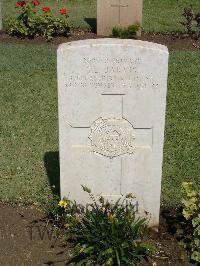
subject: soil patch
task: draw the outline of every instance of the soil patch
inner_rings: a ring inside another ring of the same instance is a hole
[[[141,37],[137,39],[139,39],[145,41],[153,42],[158,43],[165,45],[169,48],[170,51],[179,50],[190,50],[195,51],[199,50],[200,52],[200,40],[195,40],[190,38],[183,34],[171,33],[162,34],[158,33],[147,33],[143,32]],[[65,37],[58,37],[54,38],[51,42],[49,42],[51,44],[58,45],[62,43],[74,41],[79,40],[90,39],[103,38],[103,36],[98,36],[94,33],[89,31],[79,30],[77,30],[73,32],[71,36],[67,38]],[[48,42],[45,40],[41,37],[36,37],[32,39],[27,38],[23,39],[16,37],[12,37],[5,33],[5,31],[0,31],[0,43],[18,43],[27,44],[31,43],[32,44],[44,44]]]
[[[0,265],[9,266],[20,266],[53,265],[57,266],[72,265],[74,264],[65,264],[69,257],[71,251],[70,246],[66,245],[63,232],[56,231],[54,226],[48,224],[44,213],[35,206],[22,206],[18,205],[12,206],[0,204]],[[158,253],[150,259],[150,261],[145,265],[162,266],[168,265],[179,266],[181,265],[186,266],[192,265],[190,261],[187,253],[179,244],[175,236],[171,230],[180,221],[177,215],[177,210],[173,211],[162,211],[160,222],[159,233],[149,232],[148,241],[154,244],[158,249]]]
[[[164,45],[166,45],[170,51],[180,50],[185,51],[183,50],[200,51],[200,40],[195,40],[190,38],[185,35],[178,34],[174,33],[165,34],[153,33],[143,33],[140,39],[144,41],[147,41],[157,43]]]
[[[66,248],[66,244],[62,235],[57,232],[53,227],[45,222],[45,214],[34,206],[12,206],[0,204],[0,265],[9,266],[26,266],[47,265],[54,265],[59,266],[64,265],[64,261],[69,257],[69,248]],[[53,264],[53,261],[57,261],[59,263]]]

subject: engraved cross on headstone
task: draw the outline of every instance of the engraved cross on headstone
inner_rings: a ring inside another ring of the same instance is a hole
[[[123,5],[121,4],[121,0],[119,0],[119,4],[118,5],[114,4],[116,5],[112,4],[111,3],[111,7],[118,8],[118,23],[120,26],[121,22],[121,8],[125,8],[129,6],[127,5]]]
[[[122,122],[122,128],[125,121],[128,125],[128,134],[130,134],[130,127],[132,127],[131,131],[132,131],[131,136],[129,135],[126,137],[129,139],[131,138],[130,142],[130,146],[127,146],[127,152],[123,152],[115,155],[114,156],[110,155],[108,151],[107,152],[103,151],[99,151],[99,149],[94,147],[94,143],[92,133],[92,129],[93,125],[77,126],[79,125],[70,125],[73,132],[72,133],[73,137],[76,134],[74,130],[84,130],[83,134],[78,134],[77,137],[76,144],[71,144],[75,148],[90,148],[91,152],[98,153],[109,158],[116,157],[125,154],[129,154],[133,153],[134,155],[134,150],[138,148],[150,149],[151,151],[153,145],[152,141],[153,137],[153,128],[149,127],[143,128],[139,128],[135,127],[135,125],[130,123],[124,115],[123,113],[124,105],[124,98],[127,96],[124,94],[105,94],[101,94],[102,100],[102,104],[103,108],[101,117],[96,117],[96,120],[92,122],[100,121],[102,120],[104,124],[102,125],[103,131],[99,130],[100,134],[105,134],[106,120],[107,120],[109,124],[109,119],[117,122],[117,125],[111,126],[113,125],[107,125],[108,128],[113,128],[113,133],[111,130],[106,137],[111,137],[116,132],[115,128],[119,128],[121,127],[120,123]],[[115,106],[110,106],[111,99],[115,98],[117,109],[115,109]],[[120,134],[127,135],[123,128]],[[85,140],[82,138],[85,134],[88,136]],[[79,136],[81,135],[83,136],[78,140]],[[127,145],[127,140],[125,140],[125,141]],[[118,121],[120,122],[118,126]],[[85,142],[87,138],[87,143]],[[127,127],[125,124],[125,128]],[[96,131],[95,134],[96,136]]]
[[[119,166],[115,170],[116,174],[116,178],[119,178],[119,188],[118,193],[113,194],[105,193],[102,195],[113,199],[118,199],[123,193],[126,182],[122,173],[125,167],[128,156],[135,157],[135,153],[141,149],[146,153],[151,153],[153,146],[153,128],[149,127],[143,128],[135,127],[134,122],[133,124],[128,121],[123,112],[124,108],[124,101],[126,97],[129,97],[129,95],[121,94],[107,94],[103,93],[98,96],[102,98],[102,114],[96,117],[92,123],[80,126],[80,125],[71,124],[71,134],[73,138],[72,148],[80,150],[84,153],[89,150],[91,155],[95,156],[98,161],[99,156],[103,158],[107,158],[110,162],[110,164],[115,164],[117,160]],[[122,134],[122,140],[118,141],[117,139],[117,144],[119,144],[119,147],[113,148],[113,136],[116,132],[115,131],[115,123],[118,119],[119,125],[117,121],[117,130],[119,129]],[[100,128],[95,131],[93,130],[93,126],[97,121],[97,127],[99,122],[104,122]],[[109,124],[109,122],[114,120],[114,126]],[[125,122],[125,125],[122,124]],[[108,124],[106,124],[107,120]]]

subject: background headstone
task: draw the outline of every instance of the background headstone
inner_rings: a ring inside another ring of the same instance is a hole
[[[2,15],[2,4],[0,0],[0,30],[4,29],[3,28]]]
[[[154,227],[158,226],[159,217],[163,149],[165,112],[167,85],[168,57],[168,49],[162,45],[139,41],[112,39],[98,39],[73,42],[60,45],[58,51],[58,62],[59,122],[61,197],[68,197],[81,203],[89,202],[88,194],[82,191],[81,184],[91,188],[95,195],[102,195],[116,201],[122,194],[134,193],[139,204],[139,215],[144,216],[147,211],[151,217],[150,226]]]
[[[111,36],[113,27],[126,27],[130,25],[132,25],[136,23],[142,24],[142,18],[143,0],[97,0],[97,33],[98,35],[107,36]],[[140,32],[139,30],[138,35],[140,35],[141,31]]]

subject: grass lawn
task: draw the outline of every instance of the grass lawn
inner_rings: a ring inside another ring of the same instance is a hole
[[[57,164],[53,155],[58,149],[58,128],[57,105],[56,62],[56,48],[50,45],[35,46],[31,45],[4,44],[0,44],[0,135],[0,200],[7,201],[28,203],[37,201],[42,202],[46,200],[51,191],[45,165],[51,168],[48,173],[55,178],[58,174]],[[180,202],[180,185],[182,181],[191,180],[199,184],[200,172],[200,142],[199,138],[200,126],[200,89],[200,82],[199,78],[200,68],[199,64],[200,56],[200,52],[172,52],[170,56],[168,98],[166,128],[166,137],[164,153],[164,164],[162,194],[162,201],[165,207],[170,206],[177,206]],[[55,182],[51,180],[51,185]]]
[[[144,0],[143,21],[143,25],[144,31],[149,32],[155,31],[155,32],[178,31],[183,31],[184,27],[179,23],[182,19],[181,15],[184,7],[192,5],[194,9],[200,11],[200,0]],[[89,28],[89,26],[85,20],[85,18],[96,18],[96,0],[40,0],[42,6],[48,5],[57,9],[56,5],[60,7],[66,6],[69,10],[70,20],[75,27]],[[15,3],[18,0],[2,0],[3,4],[3,16],[13,16],[16,14]]]
[[[165,206],[176,206],[180,201],[180,186],[183,181],[193,181],[200,188],[200,140],[199,136],[200,130],[200,79],[199,80],[200,67],[199,63],[200,59],[200,52],[187,52],[184,51],[180,52],[170,52],[168,90],[167,105],[166,126],[165,135],[164,158],[162,193],[162,199]]]

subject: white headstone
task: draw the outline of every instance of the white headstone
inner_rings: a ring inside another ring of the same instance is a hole
[[[161,45],[142,41],[111,39],[99,39],[79,41],[59,45],[57,58],[58,74],[59,108],[59,128],[61,197],[68,197],[81,203],[86,203],[89,199],[87,194],[82,190],[81,184],[91,188],[95,195],[101,195],[116,200],[122,195],[132,193],[136,196],[139,206],[139,214],[143,217],[147,211],[150,216],[150,227],[157,227],[159,222],[159,216],[163,149],[168,65],[168,51],[166,47]]]
[[[110,36],[112,33],[112,29],[115,27],[127,27],[134,24],[138,24],[142,27],[142,16],[143,4],[143,0],[97,0],[97,34],[103,36]],[[138,37],[142,34],[140,29],[137,33]]]

